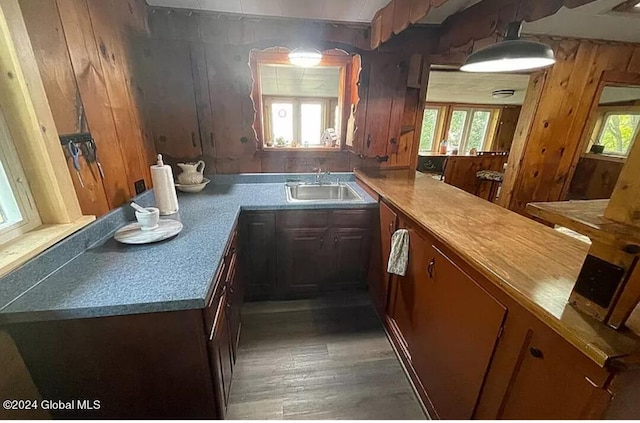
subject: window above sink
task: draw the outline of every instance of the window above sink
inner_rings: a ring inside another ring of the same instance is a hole
[[[289,60],[289,49],[278,47],[262,50],[252,50],[250,56],[250,64],[253,80],[252,98],[256,114],[253,126],[257,136],[260,149],[271,151],[306,150],[340,151],[343,147],[352,105],[357,103],[357,80],[360,68],[360,57],[337,49],[324,50],[318,64],[310,66],[296,66]]]

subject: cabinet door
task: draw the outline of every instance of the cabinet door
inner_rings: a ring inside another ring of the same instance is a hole
[[[209,356],[213,375],[214,387],[219,413],[219,418],[223,419],[227,408],[233,370],[232,345],[227,312],[227,293],[223,292],[219,302],[213,328],[209,340]]]
[[[517,366],[513,374],[499,414],[497,419],[539,419],[570,420],[568,419],[602,418],[602,413],[610,399],[610,394],[601,387],[607,379],[602,374],[607,372],[587,360],[585,355],[576,350],[573,346],[550,329],[546,328],[533,329],[522,347]]]
[[[448,258],[434,247],[428,247],[428,259],[412,265],[418,274],[415,281],[418,285],[415,312],[415,330],[417,334],[410,346],[414,367],[438,417],[442,419],[471,419],[507,310]]]
[[[376,53],[375,55],[366,55],[364,59],[369,63],[368,75],[366,75],[367,93],[366,123],[365,124],[363,154],[367,157],[387,158],[392,151],[393,145],[398,143],[401,129],[407,78],[407,66],[402,66],[400,58],[396,55]]]
[[[322,229],[300,229],[282,228],[279,233],[277,245],[278,255],[278,286],[279,296],[293,298],[316,294],[327,280],[334,265],[330,251],[333,247],[333,242],[329,238],[328,230]]]
[[[237,272],[237,255],[235,252],[231,257],[230,261],[227,284],[229,290],[228,297],[228,302],[227,306],[229,315],[228,319],[229,323],[230,339],[232,346],[233,358],[234,364],[237,357],[237,349],[239,340],[241,325],[241,309],[243,297],[243,293],[242,284]]]
[[[380,202],[379,208],[380,254],[381,254],[380,261],[381,271],[378,272],[378,277],[371,278],[370,283],[370,293],[374,303],[380,315],[383,317],[387,306],[388,292],[390,276],[387,272],[387,268],[388,260],[391,248],[391,238],[397,227],[397,214],[388,206],[384,202]]]
[[[369,230],[357,229],[333,229],[332,234],[333,252],[335,265],[332,277],[332,288],[339,289],[361,286],[365,279],[368,267],[370,250],[371,238]]]
[[[407,271],[405,276],[394,275],[392,279],[392,294],[389,305],[389,316],[397,334],[405,348],[405,353],[411,358],[411,347],[416,336],[423,336],[423,334],[417,334],[415,329],[414,312],[414,308],[423,306],[416,297],[417,293],[418,285],[424,282],[424,265],[426,261],[427,242],[418,232],[401,221],[398,227],[405,228],[409,231],[409,258]]]
[[[243,213],[241,217],[240,229],[241,257],[242,266],[239,270],[246,290],[246,298],[250,300],[271,299],[275,294],[277,274],[276,267],[276,237],[275,212],[263,212],[261,213]]]

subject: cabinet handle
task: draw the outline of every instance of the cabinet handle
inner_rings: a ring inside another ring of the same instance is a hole
[[[433,270],[435,263],[435,259],[431,259],[427,267],[427,271],[430,278],[433,278]]]
[[[196,147],[195,133],[193,131],[191,134],[191,139],[192,145],[195,149]]]
[[[324,243],[324,237],[320,237],[320,248],[322,248]]]
[[[530,353],[533,357],[541,359],[544,356],[542,351],[539,349],[535,347],[531,347],[529,351],[530,351]]]
[[[371,134],[368,134],[367,141],[366,140],[367,147],[368,149],[371,145],[372,139]]]
[[[391,236],[393,233],[393,222],[391,222],[390,224],[389,222],[388,231]]]
[[[334,246],[338,246],[337,245],[339,241],[338,237],[334,237]]]

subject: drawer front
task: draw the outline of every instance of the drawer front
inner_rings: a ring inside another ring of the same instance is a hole
[[[331,215],[331,226],[337,228],[360,228],[367,229],[371,227],[372,219],[372,210],[334,210]]]
[[[235,275],[237,244],[237,232],[235,228],[225,249],[225,253],[214,278],[212,285],[213,292],[210,295],[206,306],[203,311],[203,315],[205,326],[207,333],[211,330],[220,296],[223,290],[231,277]]]
[[[277,214],[277,226],[283,228],[324,228],[329,226],[329,211],[323,210],[298,210],[296,211],[283,211]]]

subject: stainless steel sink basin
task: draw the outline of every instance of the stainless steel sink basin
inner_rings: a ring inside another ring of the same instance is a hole
[[[351,201],[363,201],[362,197],[354,190],[349,186],[345,184],[317,185],[307,184],[289,184],[285,186],[288,202],[328,202]]]

